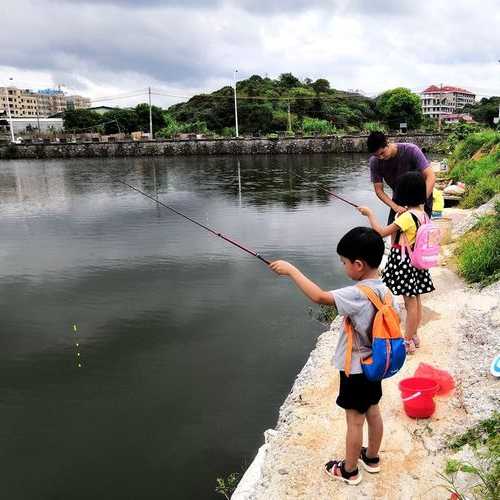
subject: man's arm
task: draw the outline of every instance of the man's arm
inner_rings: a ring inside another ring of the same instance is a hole
[[[398,214],[406,212],[406,208],[398,205],[386,194],[383,188],[383,182],[376,182],[372,185],[374,185],[374,189],[377,196],[380,200],[392,209]]]
[[[425,180],[426,186],[426,191],[427,197],[428,199],[431,195],[433,191],[435,183],[435,179],[436,180],[434,171],[431,165],[430,165],[422,171],[422,174]]]
[[[272,270],[281,275],[288,275],[308,298],[314,302],[319,304],[336,305],[332,294],[323,290],[303,274],[294,266],[286,261],[279,260],[269,264]]]

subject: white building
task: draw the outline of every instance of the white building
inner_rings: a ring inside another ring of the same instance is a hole
[[[475,94],[467,90],[451,86],[441,86],[431,85],[421,93],[422,110],[424,115],[433,118],[443,117],[450,114],[455,114],[467,105],[474,104],[475,100]]]

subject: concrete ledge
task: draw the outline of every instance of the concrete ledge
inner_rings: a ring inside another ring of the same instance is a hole
[[[217,155],[274,154],[352,153],[366,153],[366,135],[334,136],[268,139],[260,138],[218,139],[147,141],[125,141],[106,143],[95,143],[91,142],[79,143],[9,144],[0,146],[0,159],[35,159],[80,158],[133,157],[164,156]],[[388,137],[391,141],[400,142],[413,142],[422,148],[427,149],[442,141],[443,135],[397,135]]]

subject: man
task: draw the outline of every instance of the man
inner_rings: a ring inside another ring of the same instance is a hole
[[[385,133],[379,132],[373,132],[369,135],[367,143],[369,152],[374,155],[370,157],[369,164],[371,177],[377,197],[391,209],[389,214],[388,225],[393,222],[396,214],[400,214],[406,211],[406,207],[399,205],[397,197],[397,185],[400,177],[411,170],[420,171],[425,180],[427,200],[424,206],[425,211],[430,217],[432,212],[432,194],[435,182],[435,175],[429,162],[418,146],[410,143],[388,143]],[[391,188],[393,193],[392,198],[384,192],[383,181]]]

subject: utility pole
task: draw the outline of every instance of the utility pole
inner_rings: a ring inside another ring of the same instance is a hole
[[[9,100],[8,86],[5,90],[6,98],[7,110],[9,121],[9,125],[11,137],[11,142],[13,143],[15,142],[13,126],[11,111]],[[13,79],[11,76],[9,79],[11,82]]]
[[[235,134],[237,139],[239,137],[238,124],[237,104],[236,84],[236,75],[238,72],[237,68],[234,71],[234,98],[235,118]]]
[[[6,87],[5,91],[6,99],[7,110],[9,121],[9,125],[11,138],[11,142],[15,142],[13,127],[12,118],[9,100],[8,88]]]
[[[292,131],[291,119],[290,106],[290,99],[288,99],[287,104],[288,123],[288,131],[291,135]]]
[[[153,140],[153,135],[152,116],[151,96],[151,87],[148,87],[149,105],[149,132],[150,140]]]

